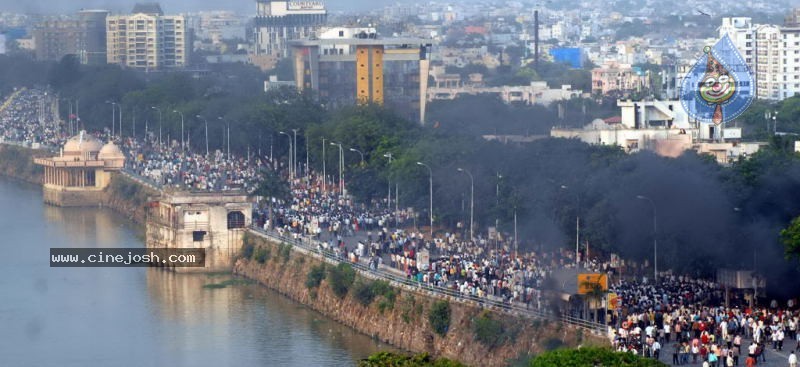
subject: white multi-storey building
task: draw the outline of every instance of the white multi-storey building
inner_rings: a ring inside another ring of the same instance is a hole
[[[761,25],[756,30],[756,66],[755,70],[757,91],[756,96],[760,99],[768,99],[777,100],[781,99],[781,95],[779,80],[781,69],[780,60],[782,42],[780,42],[781,32],[777,26],[771,25]]]
[[[264,55],[280,58],[289,56],[288,41],[312,37],[325,23],[327,19],[327,11],[322,1],[287,1],[257,0],[257,15],[254,21],[255,25],[254,34],[255,43],[254,48],[254,53],[259,56]]]
[[[800,92],[800,27],[782,27],[781,30],[781,63],[780,77],[778,82],[779,86],[779,99],[789,98]]]
[[[720,37],[727,34],[745,59],[746,64],[754,74],[756,85],[756,96],[761,99],[780,100],[791,97],[800,92],[800,26],[796,19],[800,15],[799,11],[793,11],[787,18],[784,26],[753,24],[751,18],[745,17],[723,18],[719,33]]]
[[[752,18],[748,17],[727,17],[722,19],[722,24],[719,30],[720,37],[727,34],[733,43],[740,52],[745,60],[745,62],[751,70],[755,70],[755,54],[756,42],[755,37],[757,25],[752,24]]]
[[[116,64],[131,68],[147,70],[155,70],[185,67],[188,63],[190,39],[190,33],[184,16],[165,16],[157,3],[137,4],[134,8],[132,14],[108,16],[106,20],[107,32],[107,63]]]

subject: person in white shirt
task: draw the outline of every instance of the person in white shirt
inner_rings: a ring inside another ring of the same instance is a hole
[[[790,367],[797,367],[797,363],[798,363],[797,357],[794,352],[793,350],[788,358],[789,366]]]

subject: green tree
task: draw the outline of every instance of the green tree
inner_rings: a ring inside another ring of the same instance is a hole
[[[358,362],[358,366],[361,367],[466,367],[459,362],[441,358],[436,360],[426,353],[410,356],[387,352],[380,352]]]
[[[787,258],[791,258],[800,257],[800,217],[796,217],[790,222],[789,226],[780,232],[780,239],[784,246],[784,251]]]
[[[651,359],[647,359],[630,353],[618,352],[613,351],[607,348],[587,347],[575,349],[561,349],[547,352],[536,357],[531,361],[530,366],[535,367],[567,366],[574,367],[614,366],[617,367],[666,367],[667,365],[661,362]]]

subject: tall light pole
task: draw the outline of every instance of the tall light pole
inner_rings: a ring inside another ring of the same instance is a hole
[[[183,151],[185,149],[184,138],[184,115],[182,112],[175,110],[173,110],[174,113],[178,113],[181,117],[181,147]]]
[[[202,116],[200,115],[196,115],[196,118],[203,120],[205,125],[205,141],[206,153],[206,157],[210,156],[209,155],[209,151],[208,134],[208,123],[206,119]]]
[[[654,254],[654,281],[658,280],[657,256],[657,215],[656,206],[653,200],[645,196],[641,195],[637,195],[636,199],[646,200],[651,204],[653,211],[653,232]]]
[[[323,189],[323,193],[327,193],[326,186],[327,177],[326,174],[326,160],[325,151],[326,147],[325,146],[326,138],[322,137],[322,159],[323,179],[322,185]]]
[[[468,171],[462,168],[457,168],[458,171],[466,174],[469,176],[471,184],[471,190],[470,211],[470,240],[474,242],[474,178],[472,174]]]
[[[575,240],[576,246],[576,269],[579,268],[579,252],[580,218],[580,196],[576,191],[576,242]],[[565,185],[561,185],[561,189],[567,190],[570,188]]]
[[[132,109],[132,135],[135,140],[136,137],[136,110],[135,105]]]
[[[80,99],[78,97],[75,101],[75,116],[76,114],[75,130],[76,134],[79,129],[80,121],[79,107],[79,103]]]
[[[292,136],[285,132],[279,130],[279,134],[285,135],[288,137],[289,141],[289,166],[290,172],[289,171],[291,183],[292,182],[293,184],[294,178],[294,167],[292,149]]]
[[[429,172],[429,187],[430,205],[429,210],[430,210],[429,214],[430,220],[430,230],[431,242],[433,239],[433,202],[432,179],[432,170],[429,166],[422,162],[416,162],[417,165],[423,166],[427,168]]]
[[[390,176],[387,172],[388,193],[387,196],[387,209],[391,209],[391,185]],[[390,167],[391,165],[393,156],[391,152],[386,152],[383,156],[387,158],[388,158],[388,161]]]
[[[112,126],[111,135],[113,138],[114,134],[116,121],[116,115],[115,108],[117,104],[116,102],[108,101],[106,101],[107,104],[111,104],[112,106]]]
[[[330,144],[339,148],[339,185],[340,195],[344,195],[344,163],[343,158],[344,158],[342,145],[341,143],[337,143],[331,142]]]
[[[162,112],[160,108],[153,106],[152,105],[151,109],[158,111],[159,117],[159,140],[158,138],[159,147],[162,143]]]
[[[122,123],[123,125],[122,114],[122,107],[123,109],[122,103],[119,103],[118,113],[119,127],[119,131],[118,129],[120,139],[120,141],[123,135],[123,130]]]
[[[293,153],[293,162],[294,166],[293,169],[296,176],[297,174],[297,167],[299,167],[299,164],[297,160],[297,133],[298,129],[292,129],[294,137],[292,155]]]
[[[753,271],[752,269],[753,278],[757,277],[756,276],[757,270],[757,249],[759,248],[754,246],[753,249]],[[757,295],[758,283],[754,279],[753,284],[753,297],[751,300],[751,308],[755,304],[757,304]],[[744,213],[743,209],[736,206],[733,210],[740,213]],[[751,225],[755,221],[752,215],[748,215]]]
[[[496,215],[495,226],[495,254],[499,253],[498,252],[499,246],[499,231],[500,233],[499,224],[499,215]],[[499,208],[499,186],[501,182],[502,176],[498,171],[496,174],[497,179],[496,188],[496,207]]]
[[[230,160],[230,129],[229,122],[222,117],[218,117],[219,120],[224,122],[226,127],[227,135],[227,140],[226,158]]]
[[[364,163],[364,155],[360,150],[353,148],[348,149],[352,152],[355,152],[359,154],[361,159],[360,163],[361,163],[362,167]]]

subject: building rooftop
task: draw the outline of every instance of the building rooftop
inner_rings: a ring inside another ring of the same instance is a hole
[[[402,38],[346,38],[324,39],[306,39],[291,41],[290,44],[296,46],[310,46],[333,45],[395,45],[399,46],[406,45],[417,45],[430,44],[434,40],[430,40],[419,38],[404,37]]]
[[[149,2],[145,3],[136,3],[132,11],[133,14],[141,13],[145,14],[154,15],[164,15],[159,3],[155,2]]]

